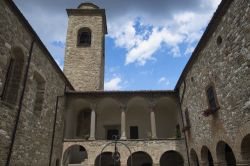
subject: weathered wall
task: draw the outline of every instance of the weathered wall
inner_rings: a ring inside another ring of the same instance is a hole
[[[55,69],[55,63],[49,59],[47,53],[41,45],[36,39],[32,54],[31,63],[28,74],[27,85],[25,90],[21,113],[12,155],[10,165],[48,165],[50,153],[53,127],[57,96],[64,94],[65,81],[59,71]],[[18,53],[23,54],[25,61],[21,79],[21,84],[23,83],[25,70],[27,64],[30,46],[31,46],[33,35],[29,29],[25,24],[11,4],[6,1],[0,1],[0,23],[1,21],[0,31],[0,90],[2,90],[8,66],[8,63],[13,53],[13,48],[20,48]],[[0,144],[0,165],[5,165],[15,120],[17,114],[18,102],[20,98],[22,87],[20,87],[16,104],[12,105],[0,99],[0,135],[1,139]],[[55,137],[55,143],[53,155],[53,165],[55,165],[55,159],[61,157],[63,130],[63,112],[64,102],[61,100],[59,104]],[[41,112],[34,109],[36,86],[34,79],[35,79],[34,74],[39,73],[45,81],[44,99]]]
[[[151,157],[153,161],[153,165],[159,165],[161,156],[166,152],[169,151],[175,151],[179,153],[182,157],[184,161],[184,166],[188,165],[186,152],[185,147],[185,141],[183,140],[159,140],[155,141],[122,141],[122,143],[124,143],[130,148],[131,152],[131,153],[138,152],[145,152]],[[92,166],[93,166],[97,157],[101,152],[103,148],[108,142],[109,141],[93,141],[73,140],[65,140],[63,150],[64,154],[68,148],[74,145],[79,145],[83,146],[86,150],[88,154],[87,165]],[[125,166],[127,163],[130,154],[128,150],[124,145],[118,144],[119,154],[120,152],[121,158],[121,165]],[[106,147],[103,152],[113,152],[114,150],[114,145]]]
[[[81,11],[87,9],[74,9],[79,11],[76,13],[70,13],[69,16],[67,36],[66,44],[65,59],[64,68],[64,72],[71,82],[76,90],[83,91],[99,90],[103,90],[104,82],[104,36],[105,34],[104,29],[105,23],[103,18],[101,14],[91,14],[81,13]],[[89,47],[79,46],[77,45],[78,30],[85,27],[89,28],[91,31],[91,44]],[[97,8],[92,10],[98,10]]]
[[[188,72],[185,78],[186,82],[186,90],[184,91],[184,83],[183,81],[180,90],[180,99],[183,93],[184,93],[184,98],[182,106],[182,110],[188,109],[191,123],[191,128],[189,132],[186,132],[189,146],[189,151],[192,147],[196,152],[200,161],[201,159],[200,152],[203,145],[205,145],[210,149],[214,161],[217,162],[216,149],[217,142],[221,140],[226,142],[232,148],[238,162],[241,160],[240,149],[240,143],[245,135],[250,132],[248,128],[250,128],[250,113],[250,53],[250,17],[249,13],[250,9],[250,1],[246,0],[234,0],[225,14],[221,19],[218,26],[208,40],[205,47],[201,51],[198,57]],[[210,83],[214,84],[220,108],[216,114],[205,118],[202,114],[208,107],[206,93],[205,89]],[[217,41],[218,36],[222,36],[222,43],[218,46]]]

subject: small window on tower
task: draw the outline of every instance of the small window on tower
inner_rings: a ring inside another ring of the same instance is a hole
[[[79,30],[78,33],[78,46],[83,46],[87,47],[91,45],[91,30],[88,28],[83,28]]]

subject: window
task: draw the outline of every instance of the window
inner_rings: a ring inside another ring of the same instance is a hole
[[[24,63],[24,56],[22,50],[19,48],[14,48],[12,51],[12,56],[10,59],[9,63],[5,77],[5,80],[1,96],[1,99],[5,101],[10,104],[14,104],[14,106],[17,102],[19,91],[22,82]]]
[[[87,47],[91,45],[91,30],[88,28],[83,28],[79,30],[78,33],[78,46],[83,46]]]
[[[185,111],[186,127],[190,127],[189,128],[191,127],[190,122],[189,113],[187,108]]]
[[[139,138],[138,133],[138,127],[136,126],[130,126],[130,139],[138,139]]]
[[[212,85],[208,86],[208,87],[206,91],[207,98],[208,102],[208,106],[211,111],[216,111],[218,108],[217,100],[215,90],[213,86]]]
[[[45,79],[37,72],[35,72],[34,75],[33,80],[34,78],[33,83],[35,85],[33,85],[35,93],[34,111],[37,112],[41,112],[43,107],[44,98],[45,86]]]
[[[220,36],[217,37],[217,41],[216,41],[218,46],[221,45],[222,41],[222,37]]]
[[[117,129],[108,129],[107,132],[107,140],[115,140],[116,138],[119,139],[119,130]]]

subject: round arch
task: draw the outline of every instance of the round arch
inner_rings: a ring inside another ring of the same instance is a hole
[[[219,141],[217,144],[216,149],[216,153],[218,161],[218,162],[225,163],[228,165],[233,166],[237,165],[236,164],[236,161],[235,156],[231,148],[227,143],[223,141]]]
[[[103,152],[97,156],[95,160],[95,166],[120,166],[120,161],[116,161],[113,159],[113,155],[112,152]]]
[[[176,102],[170,97],[162,97],[156,101],[156,104],[154,109],[155,111],[156,125],[157,137],[160,138],[171,138],[176,137],[176,127],[178,124],[178,108]],[[165,127],[162,127],[163,126]]]
[[[89,137],[90,127],[91,110],[91,106],[89,101],[84,99],[69,99],[67,102],[67,110],[65,118],[65,138],[71,139],[74,138],[83,138],[87,139]]]
[[[250,159],[250,134],[249,134],[247,135],[243,138],[243,139],[241,143],[241,155],[243,160],[249,161]]]
[[[150,110],[148,106],[148,102],[145,98],[141,97],[134,97],[130,99],[127,105],[126,120],[126,129],[127,137],[130,139],[144,139],[151,138],[150,116]]]
[[[163,153],[160,159],[160,166],[184,166],[184,160],[181,154],[178,152],[171,150],[172,151],[168,151],[164,153]]]
[[[201,150],[201,161],[202,163],[207,165],[210,166],[214,166],[212,154],[211,153],[207,146],[203,146]]]
[[[77,145],[73,145],[69,147],[64,151],[62,165],[64,166],[68,166],[68,164],[83,164],[88,158],[88,154],[86,150],[83,146],[79,145],[75,144]]]
[[[141,151],[136,152],[132,153],[132,155],[130,155],[127,161],[127,166],[131,166],[133,165],[138,166],[151,166],[153,165],[153,161],[151,157],[148,153]],[[132,161],[132,165],[131,164],[131,159]]]
[[[194,149],[191,149],[190,154],[191,161],[191,165],[195,166],[199,166],[199,160],[197,154]]]
[[[115,138],[115,136],[118,136],[119,138],[121,131],[121,112],[120,103],[116,100],[112,98],[103,98],[98,104],[96,112],[96,138],[99,139],[106,139],[111,140]]]

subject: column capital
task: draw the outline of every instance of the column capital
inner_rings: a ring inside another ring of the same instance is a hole
[[[155,100],[151,99],[149,102],[149,105],[150,111],[154,111],[156,104]]]
[[[96,110],[97,106],[97,103],[92,103],[90,104],[91,110]]]
[[[122,111],[126,111],[127,109],[127,105],[122,103],[121,105],[120,103],[120,108]]]

